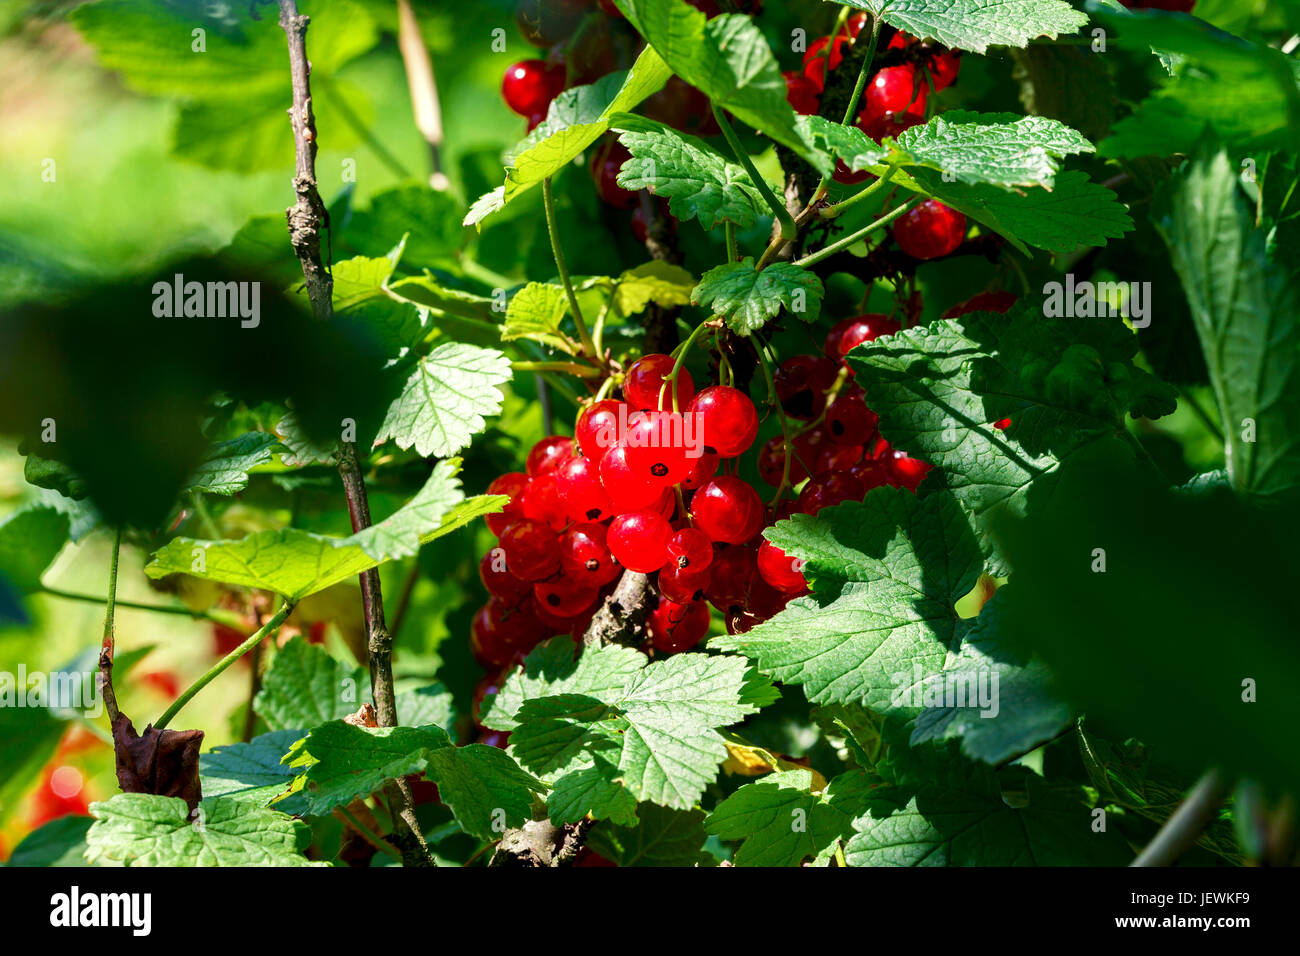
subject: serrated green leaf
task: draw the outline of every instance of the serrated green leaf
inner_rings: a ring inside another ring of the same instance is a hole
[[[437,783],[442,801],[465,831],[483,840],[499,839],[501,826],[520,826],[531,817],[533,794],[544,790],[540,782],[524,771],[501,749],[481,744],[471,744],[463,747],[448,747],[431,752],[426,774]]]
[[[202,791],[206,797],[221,797],[266,806],[276,797],[288,792],[295,774],[293,770],[281,762],[294,743],[306,735],[306,730],[282,729],[259,735],[248,742],[216,747],[200,756],[200,775]],[[299,793],[275,803],[275,809],[290,814],[306,813],[307,806]]]
[[[641,312],[652,302],[667,308],[689,305],[691,293],[696,283],[692,274],[680,266],[660,260],[653,260],[625,271],[615,281],[615,306],[625,316]]]
[[[422,268],[455,254],[461,243],[463,230],[455,217],[457,203],[449,193],[433,189],[426,183],[404,183],[375,193],[366,209],[354,211],[343,232],[346,243],[364,255],[383,256],[406,234],[403,258],[409,267]]]
[[[1282,248],[1268,249],[1266,233],[1255,225],[1255,211],[1239,193],[1238,173],[1224,152],[1202,155],[1179,171],[1159,196],[1157,228],[1168,246],[1187,299],[1206,360],[1223,429],[1228,479],[1238,491],[1268,495],[1294,488],[1300,479],[1300,303],[1284,264]]]
[[[291,410],[275,425],[275,433],[286,450],[281,456],[282,462],[291,467],[303,467],[309,465],[335,462],[338,448],[338,441],[322,442],[311,438],[303,429],[296,413]]]
[[[39,506],[22,508],[8,515],[0,524],[0,572],[12,587],[24,593],[40,590],[42,575],[67,542],[70,524],[69,517],[54,507]]]
[[[299,738],[308,729],[352,714],[369,699],[369,681],[361,667],[335,659],[324,647],[312,644],[298,635],[277,652],[253,702],[254,709],[273,731],[300,731]]]
[[[87,860],[100,865],[193,867],[198,866],[290,866],[313,865],[302,854],[310,842],[310,830],[304,823],[277,811],[253,806],[247,802],[221,797],[203,800],[192,816],[183,799],[146,794],[120,793],[106,801],[91,803],[90,811],[95,820],[87,834]]]
[[[12,868],[35,867],[82,867],[86,865],[85,854],[87,847],[86,835],[94,821],[90,816],[70,815],[54,819],[29,832],[14,849],[6,865]]]
[[[466,447],[474,436],[486,428],[485,418],[500,413],[503,396],[498,386],[511,378],[510,360],[500,351],[458,343],[445,343],[420,358],[400,394],[391,404],[375,441],[379,444],[392,439],[402,451],[413,447],[421,457],[446,457]]]
[[[740,334],[748,334],[762,327],[784,307],[808,323],[819,316],[824,289],[821,281],[814,273],[792,263],[780,262],[769,265],[760,272],[756,270],[751,256],[740,261],[715,267],[703,275],[692,296],[693,303],[711,308],[714,314],[725,318],[729,327]]]
[[[641,804],[636,812],[640,822],[634,825],[621,826],[611,821],[604,821],[592,828],[587,843],[593,851],[623,867],[647,867],[692,866],[703,862],[706,858],[703,849],[706,837],[703,812],[698,810],[677,811],[650,804]]]
[[[256,532],[238,540],[202,541],[178,536],[157,552],[145,569],[145,574],[156,579],[176,572],[245,587],[271,590],[295,601],[385,562],[418,553],[419,547],[503,506],[505,496],[480,496],[465,500],[457,477],[459,458],[439,462],[421,492],[389,518],[346,538],[337,538],[291,528]]]
[[[1062,0],[843,0],[844,5],[879,16],[884,22],[919,38],[936,40],[946,46],[983,54],[989,46],[1026,47],[1031,39],[1074,33],[1088,22],[1088,18]]]
[[[623,116],[614,121],[614,128],[622,130],[619,140],[632,154],[619,171],[618,184],[629,190],[648,189],[653,195],[668,198],[670,213],[679,220],[699,219],[702,227],[709,231],[723,221],[729,221],[743,228],[750,227],[767,208],[762,196],[743,167],[699,139],[658,123],[633,116]]]
[[[450,732],[456,717],[453,695],[449,689],[439,681],[428,685],[403,692],[397,695],[395,702],[399,726],[413,727],[433,725]]]
[[[888,154],[889,150],[874,142],[857,126],[847,126],[817,115],[799,115],[798,127],[802,136],[811,145],[842,161],[851,171],[860,171],[881,162]],[[828,161],[818,164],[818,171],[828,176],[834,171],[834,163]]]
[[[554,824],[577,823],[589,814],[596,820],[608,820],[617,825],[632,827],[637,825],[636,800],[617,778],[617,768],[602,756],[597,755],[590,766],[570,772],[560,777],[548,797],[548,816]]]
[[[966,515],[950,495],[933,495],[923,500],[902,489],[881,488],[870,493],[865,502],[849,502],[823,510],[817,517],[798,515],[779,523],[767,533],[768,539],[788,554],[801,558],[814,595],[794,600],[782,613],[746,633],[712,638],[709,647],[738,651],[754,658],[760,668],[782,682],[803,684],[810,702],[860,702],[880,712],[913,715],[919,709],[909,694],[927,678],[939,672],[958,631],[957,602],[974,587],[984,561]]]
[[[263,432],[249,432],[236,438],[214,444],[205,455],[203,460],[191,475],[181,493],[201,492],[210,494],[233,495],[247,486],[251,469],[272,460],[274,449],[280,444],[276,436]]]
[[[564,349],[566,345],[559,326],[568,311],[568,302],[566,293],[562,286],[552,283],[530,282],[521,289],[511,298],[501,332],[501,339],[507,341],[524,338],[540,342],[556,348]]]

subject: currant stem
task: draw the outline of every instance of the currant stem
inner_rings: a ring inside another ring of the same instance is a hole
[[[876,194],[885,188],[898,170],[897,166],[890,164],[880,178],[861,191],[850,197],[838,203],[824,207],[818,211],[820,216],[828,219],[837,217],[850,207]]]
[[[870,76],[881,30],[882,22],[878,16],[872,16],[872,27],[867,52],[863,60],[858,77],[846,108],[841,124],[845,126],[850,125],[857,110],[857,106]],[[827,194],[831,177],[823,177],[809,202],[809,206],[814,205]]]
[[[664,390],[671,386],[672,410],[678,413],[678,391],[676,387],[676,382],[679,372],[683,365],[685,358],[695,341],[704,330],[709,327],[713,320],[709,319],[696,326],[688,336],[674,352],[675,359],[673,367],[669,374],[664,377],[664,382],[659,393],[659,404],[662,408],[664,396]]]
[[[781,424],[784,450],[781,482],[767,507],[774,507],[789,487],[790,462],[793,450],[787,417],[776,393],[774,378],[769,359],[765,352],[766,346],[750,333],[750,338],[754,345],[769,393],[769,399],[776,408]]]
[[[816,252],[797,260],[794,264],[803,267],[815,264],[842,250],[847,248],[903,215],[920,201],[922,197],[917,196],[859,230],[844,237]]]
[[[110,725],[116,723],[118,712],[112,681],[112,670],[115,651],[115,610],[121,539],[121,526],[115,529],[111,557],[109,581],[106,599],[106,611],[98,667],[99,690],[109,717]]]
[[[781,226],[781,237],[787,241],[795,238],[797,231],[794,220],[782,202],[778,200],[767,183],[757,171],[726,116],[715,102],[711,105],[714,116],[736,158],[745,169],[765,201],[770,207]]]
[[[293,610],[295,603],[286,600],[279,610],[262,626],[237,647],[210,668],[185,690],[167,709],[154,725],[156,729],[164,729],[182,708],[201,690],[259,643],[268,635],[276,631]]]
[[[592,359],[599,360],[599,354],[584,321],[579,303],[573,287],[559,239],[551,177],[546,177],[543,181],[544,210],[550,242],[559,277],[566,293],[578,335],[582,345],[583,353]]]
[[[117,608],[186,616],[196,619],[206,620],[241,631],[246,631],[242,618],[234,612],[224,612],[219,609],[204,611],[191,609],[184,607],[171,607],[147,604],[117,599],[114,604]],[[42,586],[40,593],[56,598],[94,603],[105,603],[105,597],[97,595],[85,595]]]
[[[733,263],[738,261],[739,257],[737,246],[735,231],[735,224],[727,220],[724,224],[724,231],[728,263]]]
[[[553,372],[568,374],[581,378],[595,378],[600,377],[602,373],[599,369],[578,362],[542,361],[512,361],[511,366],[514,371]]]

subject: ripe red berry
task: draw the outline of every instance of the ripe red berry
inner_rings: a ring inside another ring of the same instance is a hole
[[[846,185],[855,185],[875,176],[868,170],[853,171],[841,160],[837,159],[832,178],[836,182]]]
[[[545,627],[549,635],[569,634],[580,636],[585,632],[600,603],[597,599],[589,607],[572,616],[560,616],[553,614],[535,595],[531,595],[525,603],[533,614]]]
[[[611,522],[607,536],[607,544],[614,557],[626,568],[645,573],[656,571],[664,565],[668,557],[667,546],[673,532],[667,520],[657,513],[646,511],[621,514]]]
[[[798,355],[784,361],[777,369],[774,376],[774,383],[777,396],[787,416],[803,420],[811,419],[821,414],[826,402],[825,392],[834,383],[839,370],[834,363],[820,356]]]
[[[666,378],[672,371],[675,361],[670,355],[653,353],[642,357],[628,368],[623,386],[623,392],[630,409],[672,409],[672,396],[664,387]],[[676,381],[677,408],[684,409],[688,406],[695,394],[695,386],[689,372],[684,367],[679,371]]]
[[[526,518],[539,522],[543,522],[556,531],[562,530],[567,523],[566,511],[560,497],[558,474],[554,471],[550,471],[531,479],[522,499],[523,514]]]
[[[862,483],[849,472],[830,472],[824,475],[813,478],[804,488],[799,496],[798,503],[799,510],[810,515],[816,515],[824,508],[852,500],[861,500],[865,493]]]
[[[624,407],[624,403],[609,399],[604,399],[585,408],[578,417],[575,429],[575,434],[579,447],[584,455],[598,463],[605,453],[617,444],[622,435],[620,431],[620,421],[626,421],[626,413],[620,414],[620,409]]]
[[[627,464],[642,480],[662,487],[678,483],[692,472],[696,459],[688,457],[684,434],[686,420],[682,414],[668,411],[639,410],[630,417],[627,433],[620,443],[625,447]]]
[[[480,579],[490,595],[497,598],[510,605],[516,605],[525,598],[530,591],[529,584],[512,575],[507,569],[503,551],[497,547],[484,554],[479,564]]]
[[[671,601],[683,603],[702,599],[709,585],[711,577],[711,569],[696,570],[692,568],[680,568],[670,559],[659,572],[657,578],[657,586],[660,593]]]
[[[508,747],[508,743],[510,735],[510,731],[485,730],[479,734],[475,742],[479,744],[493,747],[504,750]]]
[[[777,435],[770,439],[760,448],[757,465],[761,479],[773,487],[779,487],[782,478],[785,455],[783,435]],[[809,471],[797,454],[791,458],[789,480],[791,485],[796,485],[809,476]]]
[[[877,487],[886,486],[899,486],[897,479],[887,463],[879,459],[867,458],[850,468],[850,473],[862,483],[864,490],[864,494]]]
[[[550,576],[559,569],[559,551],[557,535],[549,526],[541,522],[524,518],[516,521],[505,529],[500,538],[500,546],[504,553],[507,570],[523,581],[534,582]]]
[[[706,451],[698,458],[693,460],[692,470],[680,483],[683,490],[694,490],[703,486],[716,474],[719,463],[719,457],[716,452]]]
[[[850,15],[844,25],[843,32],[849,36],[855,38],[859,35],[865,26],[867,21],[867,14],[864,12],[860,12]]]
[[[552,66],[539,59],[530,59],[514,64],[507,69],[502,84],[502,93],[506,103],[511,110],[524,117],[539,113],[545,114],[549,103],[564,89],[565,73],[563,66]]]
[[[526,470],[528,475],[533,477],[553,471],[574,454],[573,440],[559,435],[543,438],[532,447],[526,459]]]
[[[827,69],[835,70],[843,60],[845,46],[853,42],[852,38],[842,33],[836,36],[833,45],[829,36],[820,37],[809,46],[803,57],[804,73],[814,83],[818,93],[824,90]]]
[[[591,522],[583,522],[571,526],[562,537],[560,544],[561,567],[566,575],[578,580],[585,580],[588,584],[598,587],[608,583],[618,577],[622,569],[615,560],[607,545],[607,528],[602,524]]]
[[[718,134],[720,130],[712,113],[710,102],[706,94],[674,75],[668,80],[663,89],[649,97],[642,103],[641,111],[649,118],[696,136],[710,136]]]
[[[863,445],[844,445],[828,440],[822,443],[817,452],[812,467],[812,475],[818,476],[834,471],[844,471],[849,470],[863,459]]]
[[[879,70],[868,83],[863,94],[863,113],[871,120],[882,118],[896,120],[902,114],[909,114],[924,120],[927,92],[927,85],[924,79],[911,64],[903,64]]]
[[[502,512],[486,515],[486,522],[491,532],[499,537],[510,523],[524,516],[523,507],[523,496],[529,484],[529,476],[519,472],[510,472],[497,477],[488,485],[487,495],[507,495],[510,499],[505,505]]]
[[[758,572],[766,582],[778,591],[789,594],[797,594],[806,590],[807,583],[802,571],[804,561],[789,556],[777,546],[766,540],[759,547],[756,559]]]
[[[993,427],[996,429],[1005,431],[1011,424],[1011,419],[1008,417],[999,420],[993,423]]]
[[[500,668],[511,664],[517,655],[525,654],[545,637],[545,628],[535,615],[529,613],[527,603],[511,608],[494,597],[480,608],[471,622],[471,650],[476,660],[486,668]]]
[[[831,328],[826,337],[824,349],[827,356],[834,361],[842,361],[851,349],[862,343],[899,331],[902,327],[899,323],[885,315],[877,313],[870,313],[844,319]]]
[[[966,229],[966,216],[935,200],[926,200],[896,220],[892,232],[894,239],[903,251],[914,258],[925,260],[937,258],[950,254],[961,245]]]
[[[710,617],[707,605],[702,602],[680,604],[662,597],[647,620],[655,649],[666,654],[677,653],[695,647],[708,631]]]
[[[533,584],[533,594],[539,604],[555,617],[568,618],[578,615],[592,606],[598,598],[598,588],[581,580],[570,577],[562,572],[552,577]]]
[[[586,521],[595,522],[606,520],[614,515],[614,505],[606,494],[600,481],[597,461],[584,456],[575,456],[563,464],[555,474],[561,504],[568,520],[578,522]]]
[[[591,163],[591,174],[596,185],[598,195],[608,204],[620,209],[631,209],[637,202],[637,193],[626,189],[617,183],[617,176],[623,165],[631,156],[630,152],[615,139],[609,139],[593,153]]]
[[[897,138],[908,129],[924,122],[923,117],[910,111],[895,114],[877,115],[865,109],[858,114],[856,124],[869,138],[878,143],[883,143],[886,138]]]
[[[876,414],[869,409],[861,396],[853,392],[838,396],[828,409],[825,421],[825,429],[831,441],[840,445],[853,446],[862,446],[876,429],[878,421]]]
[[[911,490],[915,491],[932,466],[922,461],[910,457],[904,452],[893,448],[884,459],[900,485]]]
[[[738,477],[727,475],[717,476],[692,495],[691,508],[696,526],[715,542],[738,544],[752,539],[762,527],[763,505],[757,491]]]
[[[502,671],[487,674],[480,678],[475,686],[471,701],[471,718],[474,724],[481,729],[483,728],[480,718],[484,706],[488,698],[493,697],[499,693],[505,682],[509,671]]]
[[[985,311],[1005,314],[1018,301],[1018,297],[1012,293],[1004,291],[990,291],[977,294],[969,299],[952,307],[943,314],[942,318],[947,319],[955,318],[971,313]]]
[[[688,410],[694,416],[696,435],[702,438],[704,446],[724,458],[735,457],[748,449],[755,439],[758,429],[758,417],[754,404],[748,395],[738,389],[722,385],[706,387],[691,400]]]
[[[611,450],[602,458],[598,469],[601,483],[612,504],[614,511],[619,514],[650,508],[660,500],[664,489],[661,484],[648,482],[628,464],[626,447],[620,444]]]
[[[668,544],[669,564],[680,569],[701,572],[709,566],[713,558],[713,545],[708,535],[696,528],[684,528],[674,533]]]
[[[756,548],[748,545],[738,545],[718,549],[710,566],[710,579],[705,593],[710,604],[723,613],[734,607],[741,608],[747,603],[750,586],[756,574]]]
[[[935,54],[928,60],[927,65],[936,92],[942,91],[953,83],[959,74],[961,62],[960,51],[946,50]]]
[[[816,115],[820,107],[819,97],[821,92],[816,82],[804,73],[797,71],[784,71],[783,76],[786,83],[786,98],[793,109],[798,113],[806,115]]]

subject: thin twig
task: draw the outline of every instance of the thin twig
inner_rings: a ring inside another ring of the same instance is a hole
[[[1219,806],[1228,794],[1229,787],[1226,780],[1217,770],[1211,769],[1204,774],[1183,802],[1165,822],[1154,838],[1130,865],[1136,867],[1166,866],[1171,864],[1195,844],[1204,830],[1213,820]]]
[[[106,602],[106,612],[98,668],[99,693],[104,702],[110,725],[115,725],[119,714],[112,681],[112,672],[115,649],[115,638],[114,621],[121,538],[121,527],[115,529],[111,556],[110,573]]]
[[[434,189],[445,190],[449,184],[448,178],[442,170],[441,155],[443,131],[439,98],[431,59],[422,37],[417,19],[409,0],[397,0],[399,23],[398,45],[404,63],[416,126],[429,146],[431,171],[430,184]]]

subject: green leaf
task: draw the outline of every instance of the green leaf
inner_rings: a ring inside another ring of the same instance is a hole
[[[933,39],[946,46],[983,54],[989,46],[1026,47],[1031,39],[1076,33],[1089,19],[1062,0],[843,0],[844,5],[879,16],[884,22],[921,39]]]
[[[738,651],[755,659],[761,669],[784,683],[799,683],[812,703],[860,702],[882,713],[915,714],[919,708],[909,696],[928,677],[939,673],[960,626],[955,604],[975,586],[984,561],[965,513],[952,496],[935,494],[922,500],[902,489],[884,488],[871,491],[865,502],[847,502],[812,516],[796,515],[768,530],[767,539],[788,554],[802,559],[813,596],[795,599],[783,612],[746,633],[712,638],[709,647]]]
[[[1156,226],[1168,246],[1187,299],[1206,360],[1223,429],[1227,473],[1232,486],[1242,492],[1271,495],[1300,485],[1300,299],[1282,261],[1283,249],[1269,250],[1266,233],[1255,226],[1254,208],[1240,195],[1237,171],[1225,153],[1200,157],[1181,168],[1158,198]]]
[[[417,554],[420,546],[459,528],[482,515],[500,510],[505,496],[480,496],[465,500],[457,477],[459,458],[439,462],[422,490],[405,506],[381,522],[343,539],[290,528],[257,532],[237,540],[203,541],[178,536],[157,552],[145,569],[145,574],[156,579],[176,572],[244,587],[271,590],[295,601],[385,562]]]
[[[724,220],[748,229],[766,209],[766,204],[744,168],[699,139],[658,123],[630,115],[617,118],[613,126],[622,131],[618,140],[633,154],[618,173],[618,184],[630,190],[648,189],[651,193],[668,199],[671,214],[679,220],[699,219],[702,227],[709,231]]]
[[[490,193],[476,202],[465,222],[474,225],[541,181],[558,173],[609,129],[611,116],[632,109],[663,87],[672,73],[655,50],[646,47],[626,74],[613,74],[594,84],[565,91],[551,105],[547,118],[511,157],[504,189],[499,199]]]
[[[67,725],[65,721],[56,718],[48,708],[43,706],[13,706],[18,702],[9,695],[21,691],[25,696],[28,688],[18,688],[13,675],[6,674],[0,685],[5,703],[0,708],[0,823],[5,821],[39,778],[46,764],[56,751]]]
[[[305,730],[350,715],[369,699],[369,681],[361,668],[334,658],[324,647],[310,643],[298,635],[277,652],[253,702],[254,709],[273,731],[297,733],[300,738]]]
[[[418,268],[431,265],[439,260],[454,256],[461,243],[463,229],[455,218],[457,203],[448,193],[432,189],[427,183],[406,183],[383,190],[373,196],[368,207],[354,212],[343,231],[344,241],[364,255],[383,256],[406,234],[404,261]]]
[[[708,859],[703,849],[706,838],[703,811],[697,810],[677,811],[643,803],[636,812],[640,822],[621,826],[613,821],[601,822],[592,828],[587,843],[593,851],[623,867],[648,867],[693,866]]]
[[[68,515],[51,506],[36,506],[18,509],[0,522],[0,572],[12,587],[23,593],[38,591],[41,587],[41,576],[67,543],[70,524]]]
[[[641,312],[652,302],[666,308],[688,305],[696,282],[691,273],[680,266],[660,260],[653,260],[625,271],[615,280],[615,306],[625,316]]]
[[[474,436],[486,428],[485,417],[500,414],[503,397],[498,385],[511,378],[509,359],[500,351],[457,343],[447,343],[438,346],[418,360],[400,395],[391,404],[376,440],[376,445],[392,439],[402,451],[413,446],[421,457],[446,457],[466,447]]]
[[[847,126],[817,115],[799,115],[798,128],[804,139],[816,149],[824,150],[834,158],[839,158],[851,171],[860,171],[881,162],[890,151],[874,142],[857,126]],[[822,175],[831,175],[835,164],[829,160],[814,163]]]
[[[1010,52],[1016,66],[1014,76],[1021,84],[1020,100],[1028,113],[1057,119],[1095,141],[1105,137],[1115,119],[1117,104],[1115,84],[1103,58],[1085,47],[1041,44]]]
[[[769,265],[760,272],[756,270],[753,257],[745,257],[742,261],[714,267],[703,275],[692,296],[692,303],[711,308],[714,315],[725,317],[729,327],[740,334],[748,334],[762,327],[784,307],[807,322],[814,321],[819,314],[824,290],[821,280],[813,273],[792,263],[780,262]]]
[[[259,735],[248,742],[216,747],[200,756],[200,772],[202,791],[206,798],[221,797],[267,807],[275,797],[285,794],[290,788],[296,772],[281,762],[294,743],[306,735],[306,730],[282,729]],[[275,803],[276,810],[292,814],[306,813],[306,803],[298,793]]]
[[[507,341],[524,338],[540,342],[555,348],[566,349],[566,344],[560,330],[560,323],[568,312],[568,302],[566,293],[562,286],[552,283],[529,282],[511,298],[507,309],[505,323],[501,330],[501,339]]]
[[[275,435],[262,432],[250,432],[230,440],[216,443],[208,451],[203,460],[188,479],[182,493],[200,492],[209,494],[232,495],[247,487],[250,470],[272,460],[274,450],[280,443]]]
[[[84,855],[87,849],[87,833],[94,821],[92,817],[68,815],[51,820],[29,833],[14,849],[7,863],[8,867],[84,867],[86,863]]]
[[[1092,830],[1092,812],[1082,788],[1051,786],[1026,771],[1007,775],[1002,782],[1018,796],[1013,806],[1006,801],[996,779],[988,772],[976,772],[970,780],[928,784],[910,795],[906,790],[880,791],[872,795],[872,807],[852,823],[857,833],[848,841],[845,856],[850,866],[1118,866],[1131,861],[1132,854],[1116,827],[1098,834]]]
[[[1001,630],[1001,608],[1006,596],[1001,589],[984,605],[957,653],[950,654],[941,674],[929,679],[922,693],[925,709],[918,715],[910,743],[962,737],[962,753],[973,759],[996,765],[1052,738],[1071,722],[1071,709],[1050,690],[1050,673],[1044,663],[1010,644]]]
[[[456,717],[453,695],[449,689],[439,681],[428,685],[403,692],[397,695],[395,703],[399,725],[407,727],[434,725],[450,732]]]
[[[1275,148],[1294,149],[1300,142],[1295,120],[1300,111],[1300,91],[1297,87],[1292,59],[1271,46],[1247,41],[1217,29],[1197,18],[1165,15],[1161,12],[1121,10],[1090,2],[1088,12],[1109,29],[1108,43],[1124,48],[1146,50],[1154,46],[1163,54],[1176,54],[1175,74],[1131,113],[1113,126],[1112,135],[1101,144],[1100,153],[1109,157],[1166,156],[1178,153],[1193,154],[1208,125],[1219,139],[1231,145],[1234,155],[1249,155]]]
[[[944,113],[919,126],[909,128],[899,135],[888,161],[907,167],[924,166],[967,184],[989,184],[1005,188],[1039,186],[1052,189],[1062,156],[1096,151],[1091,143],[1079,133],[1058,121],[1039,116],[1017,116],[1013,114],[983,114],[959,110]]]
[[[714,103],[777,142],[802,153],[808,150],[796,127],[794,112],[786,99],[786,87],[778,64],[759,27],[747,16],[726,14],[707,20],[704,14],[681,0],[615,0],[626,17],[675,74],[702,91]]]
[[[304,795],[311,813],[324,813],[380,789],[387,780],[423,771],[438,785],[441,798],[467,833],[488,841],[501,833],[493,824],[518,826],[531,817],[532,794],[545,788],[500,749],[478,744],[457,748],[442,729],[431,726],[415,728],[363,728],[338,720],[319,727],[293,746],[291,766],[301,771],[295,787]]]
[[[181,798],[123,792],[104,802],[91,803],[90,811],[95,820],[87,835],[87,860],[98,865],[194,867],[199,866],[314,866],[302,854],[310,842],[310,830],[304,823],[277,811],[252,806],[248,802],[220,797],[203,800],[192,816]]]
[[[596,756],[590,766],[569,773],[559,778],[548,798],[548,814],[553,824],[577,823],[589,814],[599,820],[607,819],[616,824],[628,827],[637,826],[637,805],[635,797],[617,779],[617,768],[602,756]]]
[[[1105,246],[1107,239],[1120,237],[1132,229],[1132,221],[1112,190],[1090,181],[1085,173],[1071,169],[1056,176],[1053,189],[1032,188],[1019,193],[988,184],[946,183],[941,173],[925,167],[911,167],[907,172],[897,174],[893,181],[906,188],[935,198],[1004,236],[1017,248],[1027,253],[1027,245],[1062,254],[1084,246]]]
[[[302,467],[315,464],[335,463],[339,443],[332,441],[323,443],[312,439],[304,430],[296,413],[291,410],[275,425],[275,433],[286,450],[281,456],[282,463],[291,467]]]
[[[756,782],[745,785],[717,805],[705,822],[706,831],[727,840],[742,841],[732,862],[737,866],[797,866],[807,859],[824,860],[845,839],[853,833],[853,820],[864,811],[871,778],[858,770],[836,776],[821,793],[811,793],[812,773],[806,770],[792,770],[775,773]]]
[[[1131,364],[1138,347],[1137,337],[1117,318],[1045,318],[1041,305],[1024,303],[1005,315],[978,313],[900,332],[854,350],[849,357],[871,408],[880,416],[880,432],[891,444],[934,465],[921,489],[947,487],[981,522],[998,509],[1022,510],[1030,485],[1051,483],[1060,464],[1080,451],[1100,443],[1126,441],[1125,413],[1158,417],[1174,410],[1174,392]],[[1005,416],[1013,420],[1005,432],[992,426]]]

